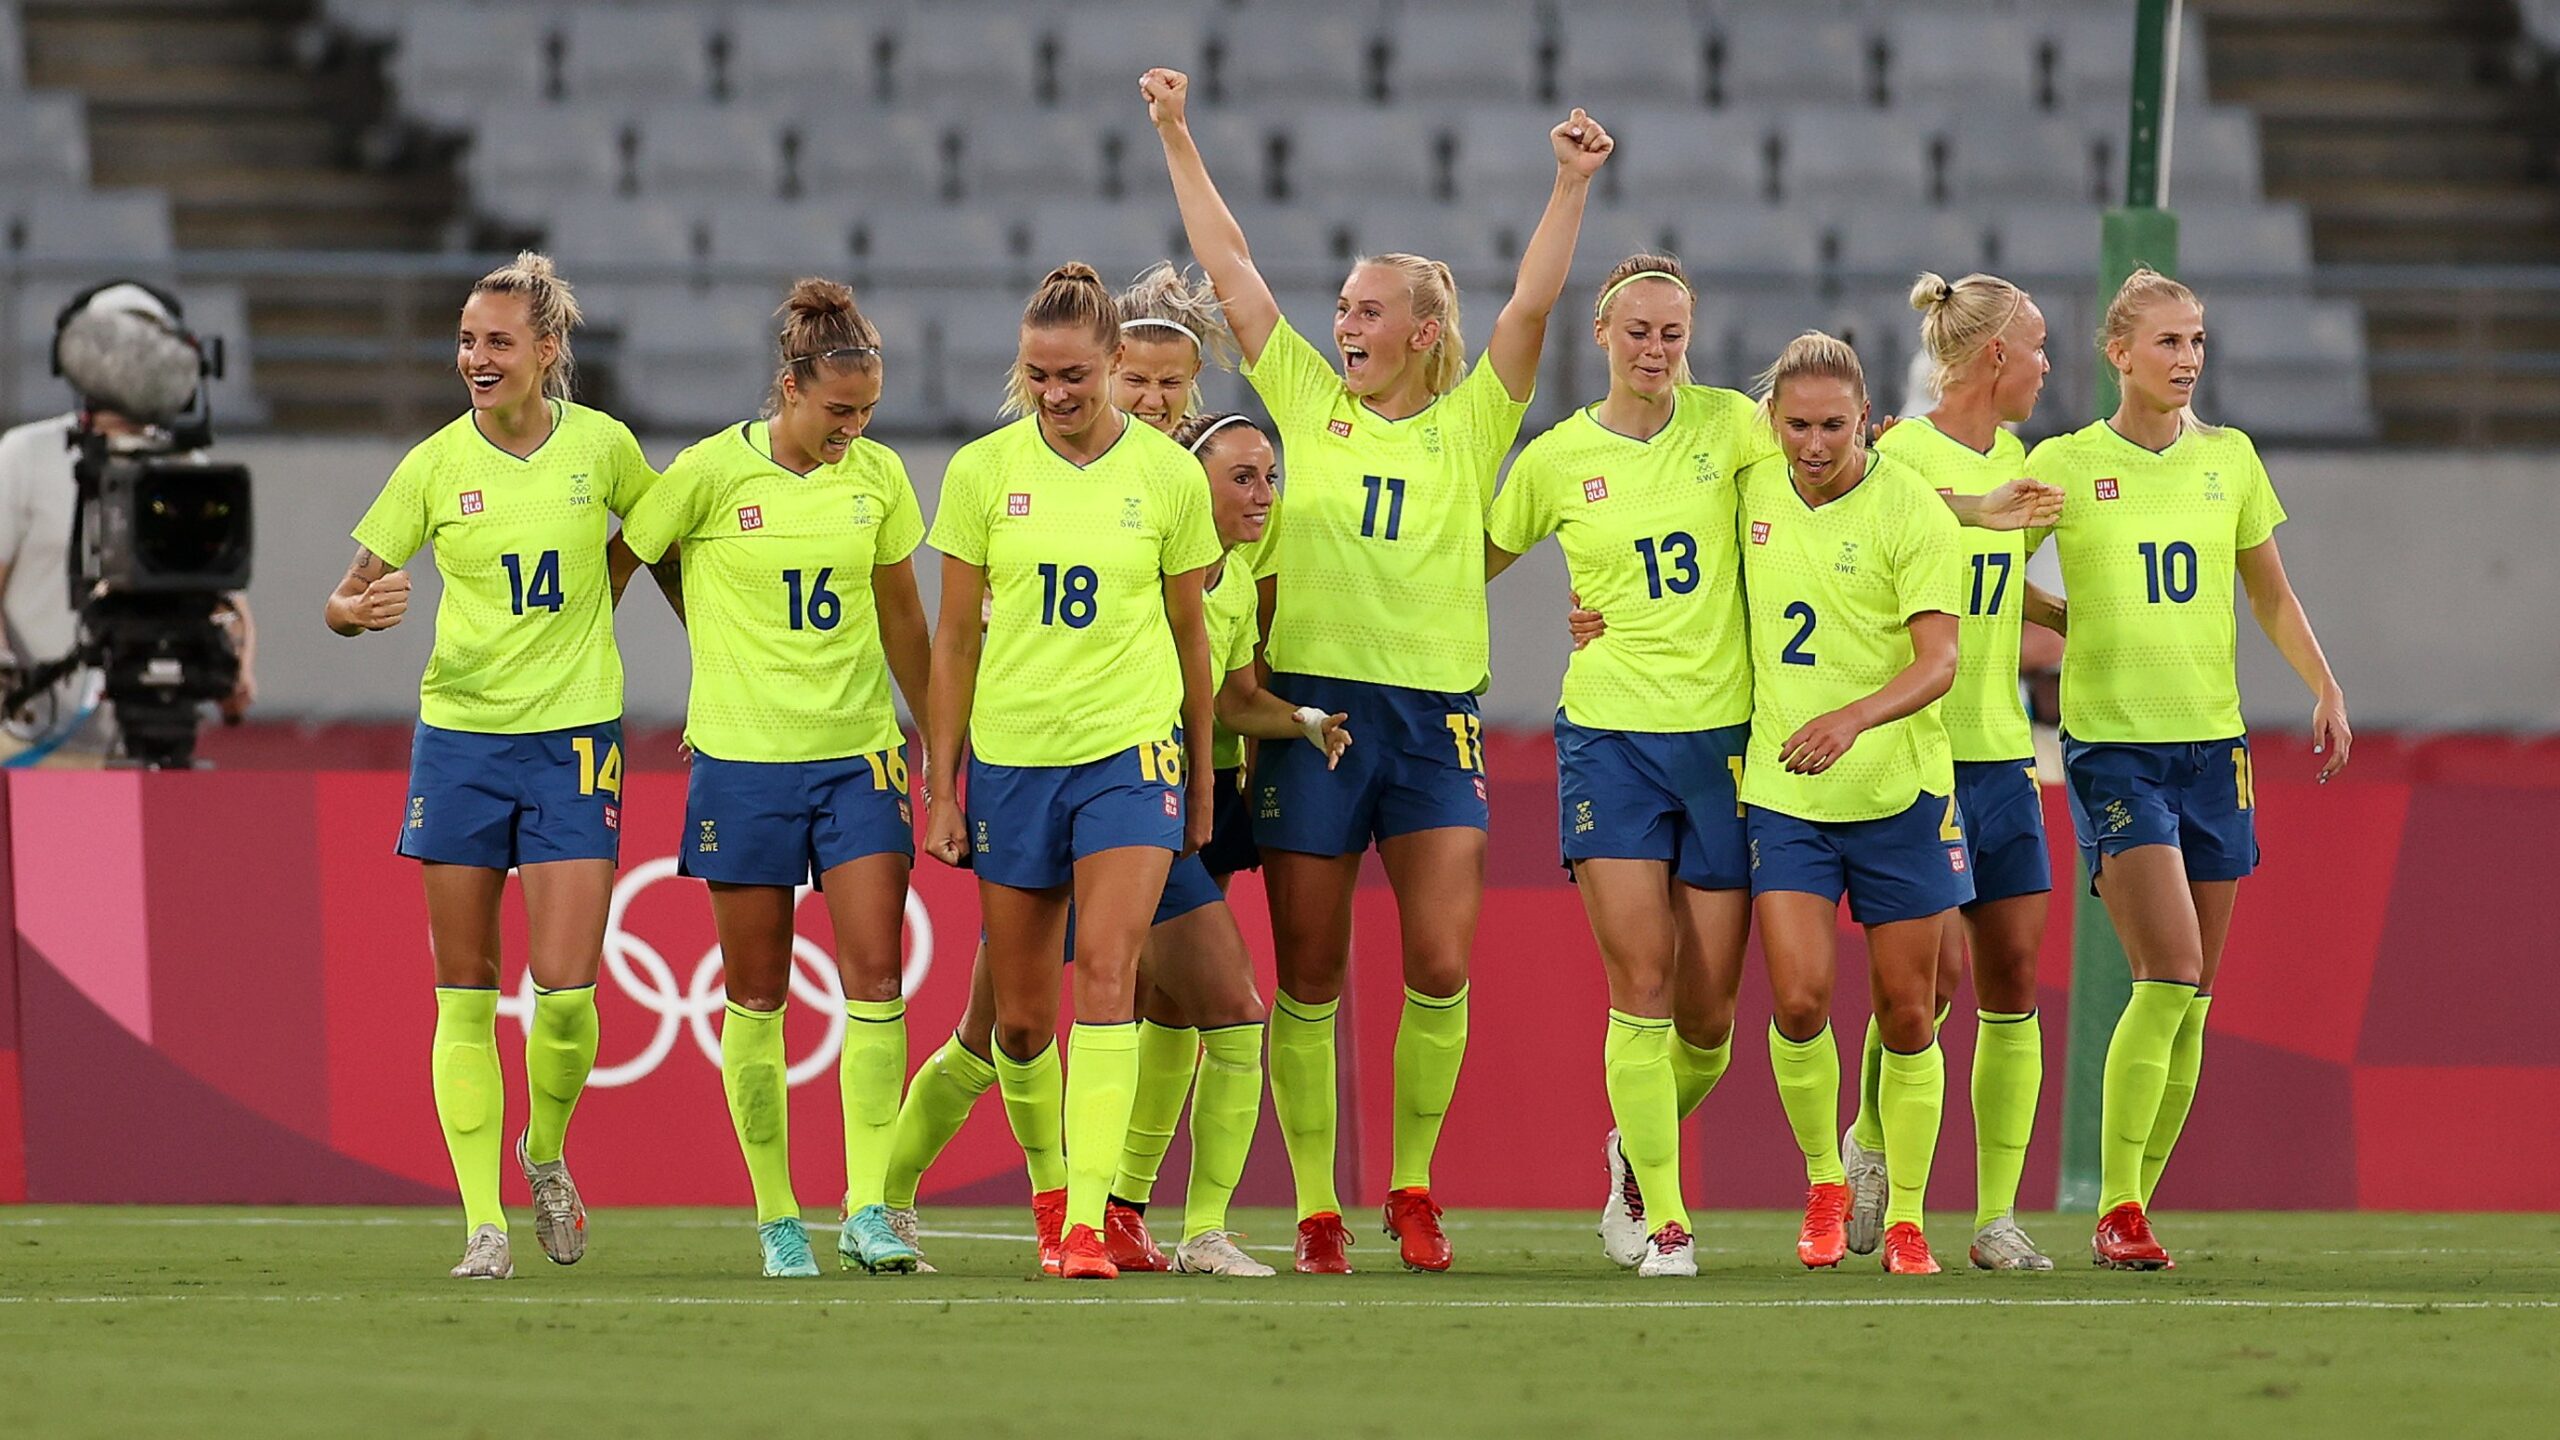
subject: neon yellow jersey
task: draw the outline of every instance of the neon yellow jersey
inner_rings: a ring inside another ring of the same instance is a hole
[[[1169,735],[1179,723],[1183,692],[1180,663],[1164,608],[1163,578],[1212,565],[1220,555],[1199,463],[1183,447],[1141,422],[1126,419],[1120,439],[1083,468],[1056,454],[1031,415],[962,447],[951,460],[929,543],[945,554],[984,569],[993,600],[968,737],[979,760],[1011,766],[1064,766],[1090,762]]]
[[[1914,660],[1909,619],[1926,612],[1963,613],[1958,523],[1941,498],[1909,465],[1871,455],[1866,475],[1850,492],[1819,507],[1809,506],[1793,486],[1783,456],[1774,456],[1746,469],[1740,485],[1739,535],[1754,673],[1754,713],[1740,792],[1741,801],[1815,822],[1852,822],[1900,814],[1924,793],[1952,796],[1952,758],[1936,704],[1861,734],[1849,750],[1821,775],[1790,774],[1779,760],[1782,745],[1806,722],[1878,691]]]
[[[693,667],[685,738],[700,753],[723,760],[790,762],[840,758],[892,749],[901,743],[874,601],[874,569],[907,559],[923,539],[919,504],[900,459],[884,445],[858,438],[841,460],[800,476],[773,460],[768,426],[760,420],[726,428],[686,449],[625,523],[624,538],[643,560],[653,562],[681,543],[684,594]]]
[[[1221,683],[1228,674],[1253,666],[1255,649],[1260,640],[1258,620],[1258,588],[1248,566],[1239,559],[1237,552],[1230,552],[1214,586],[1207,591],[1204,608],[1211,651],[1213,682]],[[1213,767],[1224,770],[1244,764],[1245,738],[1221,724],[1213,732]]]
[[[2236,672],[2235,566],[2237,553],[2267,542],[2286,515],[2253,445],[2240,430],[2188,431],[2157,454],[2124,438],[2103,420],[2036,446],[2027,472],[2066,491],[2058,526],[2029,536],[2033,546],[2054,537],[2068,595],[2070,627],[2062,675],[2062,723],[2072,738],[2094,742],[2173,743],[2224,739],[2244,734]]]
[[[1689,385],[1679,389],[1671,421],[1649,440],[1635,440],[1608,429],[1585,407],[1529,443],[1494,503],[1487,533],[1493,544],[1516,555],[1557,534],[1582,603],[1608,617],[1608,631],[1569,658],[1560,703],[1568,720],[1592,728],[1650,732],[1682,732],[1745,723],[1751,716],[1751,675],[1734,538],[1737,475],[1776,445],[1751,398],[1733,390]]]
[[[1959,669],[1952,689],[1939,705],[1954,758],[1958,763],[2022,760],[2034,755],[2032,730],[2023,705],[2019,672],[2028,547],[2026,532],[1960,527],[1958,554],[1966,603],[1960,614]],[[1939,493],[1977,497],[2027,473],[2024,444],[2006,429],[1998,430],[1988,453],[1975,451],[1921,417],[1902,421],[1876,442],[1878,451],[1906,463]]]
[[[355,541],[396,569],[431,544],[443,586],[432,651],[421,684],[421,720],[438,728],[487,733],[531,733],[599,723],[622,714],[623,674],[612,631],[612,600],[606,555],[611,515],[627,515],[658,480],[628,428],[606,413],[556,400],[553,432],[529,457],[518,458],[486,439],[468,412],[411,449],[353,531]]]
[[[1527,404],[1511,399],[1490,364],[1480,360],[1455,388],[1409,419],[1384,420],[1348,393],[1331,364],[1283,318],[1246,374],[1280,430],[1288,480],[1284,496],[1272,511],[1260,568],[1279,577],[1268,655],[1273,669],[1439,692],[1479,692],[1490,678],[1483,562],[1483,527],[1499,469],[1517,435]]]

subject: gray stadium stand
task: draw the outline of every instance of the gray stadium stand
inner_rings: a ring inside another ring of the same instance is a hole
[[[1673,221],[1676,252],[1693,275],[1721,272],[1812,281],[1824,266],[1822,228],[1805,213],[1741,203],[1727,204],[1706,203],[1685,209]]]
[[[1961,106],[1946,111],[1941,129],[1948,143],[1947,188],[1949,201],[1971,205],[2025,201],[2094,204],[2103,192],[2108,177],[2100,169],[2101,148],[2093,137],[2043,111],[2015,104],[1993,107]]]
[[[1612,125],[1636,96],[1658,104],[1701,104],[1706,96],[1706,32],[1685,4],[1634,0],[1579,12],[1557,30],[1556,98],[1561,106],[1582,105]]]
[[[585,5],[569,9],[561,30],[561,78],[564,95],[571,100],[628,102],[639,97],[658,104],[711,97],[711,29],[718,12],[696,7],[632,7]]]
[[[1175,254],[1179,221],[1170,216],[1112,201],[1056,201],[1040,206],[1029,218],[1026,253],[1032,264],[1054,264],[1067,259],[1082,259],[1093,265],[1115,289],[1146,266]]]
[[[1992,227],[1992,266],[2029,284],[2033,279],[2062,276],[2085,277],[2100,249],[2101,215],[2091,206],[2080,203],[2050,203],[2006,207],[1996,215]]]
[[[1748,7],[1718,16],[1711,51],[1710,93],[1716,104],[1729,108],[1739,105],[1800,104],[1817,97],[1842,105],[1867,104],[1873,92],[1875,41],[1860,21],[1844,15],[1826,15],[1801,4],[1777,8]]]
[[[950,95],[968,95],[974,102],[1000,106],[1036,102],[1044,27],[1040,19],[1002,7],[965,5],[930,5],[907,12],[894,40],[887,72],[890,96],[903,103],[931,102]]]
[[[1059,124],[1055,113],[1031,108],[990,106],[969,111],[965,122],[953,128],[963,199],[985,205],[1012,207],[1025,203],[1057,199],[1101,198],[1105,193],[1107,166],[1102,138],[1084,127]]]
[[[2197,282],[2219,278],[2286,281],[2298,286],[2309,280],[2310,244],[2307,217],[2298,205],[2271,203],[2249,206],[2179,206],[2179,275]]]
[[[1925,127],[1912,125],[1904,116],[1880,111],[1821,109],[1790,113],[1779,123],[1779,197],[1788,204],[1828,205],[1848,194],[1895,203],[1919,204],[1933,199],[1938,188],[1935,157],[1936,137]]]
[[[2021,106],[2034,102],[2039,88],[2038,36],[2025,20],[2009,15],[1986,15],[1977,8],[1966,10],[1907,5],[1895,7],[1886,18],[1883,37],[1887,56],[1884,88],[1891,104],[1898,108],[1951,104]]]
[[[768,321],[777,297],[766,288],[723,287],[704,291],[668,289],[645,296],[634,307],[626,328],[616,376],[623,405],[655,423],[698,433],[754,414],[766,390],[772,356]]]
[[[415,118],[450,129],[465,129],[494,104],[514,112],[550,95],[547,18],[531,11],[477,5],[412,5],[403,17],[390,71],[402,107]]]
[[[56,191],[25,205],[18,218],[16,258],[33,264],[95,262],[166,267],[176,253],[167,194],[158,190],[103,189]]]
[[[90,172],[84,101],[76,95],[48,92],[0,93],[0,186],[75,188],[87,184]]]
[[[1027,295],[989,293],[954,296],[935,309],[936,378],[932,396],[937,411],[952,422],[981,426],[991,425],[1002,400],[1006,376],[1017,354],[1020,320]]]
[[[817,275],[842,279],[853,273],[855,227],[845,204],[816,200],[794,202],[766,200],[750,202],[732,200],[711,205],[704,211],[705,257],[726,272],[733,268],[761,268],[777,276]]]
[[[893,207],[866,212],[861,227],[864,283],[934,284],[957,289],[974,289],[990,284],[1013,284],[1020,274],[1010,224],[979,210],[929,210],[912,207]]]
[[[790,118],[795,191],[805,197],[830,197],[872,206],[912,205],[940,202],[949,186],[949,145],[944,127],[928,117],[900,109],[864,109],[849,106],[832,112],[801,112]]]
[[[1615,193],[1624,204],[1660,206],[1681,199],[1761,204],[1768,193],[1771,174],[1771,126],[1768,117],[1750,112],[1715,112],[1648,105],[1629,105],[1603,116],[1619,146],[1601,173],[1606,178],[1614,172]]]
[[[1406,0],[1396,10],[1386,34],[1386,91],[1392,102],[1409,105],[1473,102],[1526,102],[1541,97],[1543,29],[1536,14],[1526,7],[1440,3],[1436,0]]]
[[[639,193],[688,201],[725,198],[770,199],[782,194],[785,165],[781,132],[775,119],[764,112],[701,104],[677,104],[643,110],[635,120],[635,176]]]
[[[13,3],[0,3],[0,92],[12,92],[25,89],[24,59],[25,49],[22,29],[17,6]]]
[[[879,52],[888,29],[888,16],[850,7],[829,6],[755,7],[742,8],[731,19],[725,75],[728,95],[737,103],[782,110],[812,124],[847,108],[865,108],[879,95]]]
[[[1463,210],[1422,201],[1400,201],[1381,199],[1332,210],[1337,224],[1350,236],[1356,252],[1370,254],[1404,251],[1447,263],[1463,286],[1481,286],[1514,271],[1517,249],[1535,220],[1533,214],[1510,224],[1513,229],[1477,210]]]
[[[1396,109],[1311,108],[1293,115],[1286,133],[1283,170],[1286,192],[1293,203],[1333,206],[1344,201],[1378,197],[1437,197],[1441,192],[1440,133],[1423,115]]]
[[[1986,226],[1974,212],[1942,209],[1900,209],[1885,204],[1859,202],[1836,211],[1833,229],[1840,242],[1840,265],[1847,270],[1908,275],[1926,269],[1952,277],[1982,268],[1986,261]]]
[[[1311,11],[1292,5],[1263,3],[1238,9],[1223,19],[1214,49],[1214,98],[1224,105],[1299,106],[1373,98],[1377,31],[1369,6]]]
[[[475,130],[461,167],[475,205],[486,214],[521,222],[542,213],[561,197],[620,194],[626,187],[625,137],[622,123],[603,110],[548,105],[511,108],[500,118],[485,119]]]
[[[1198,77],[1204,74],[1210,5],[1203,0],[1120,0],[1110,3],[1078,6],[1066,12],[1055,29],[1055,86],[1058,103],[1109,111],[1139,104],[1138,78],[1148,67],[1165,66]]]

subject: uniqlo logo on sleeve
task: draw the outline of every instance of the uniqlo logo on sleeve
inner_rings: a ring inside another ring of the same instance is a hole
[[[761,528],[762,522],[760,505],[747,505],[740,508],[738,512],[738,520],[741,531],[753,531]]]
[[[460,513],[467,516],[482,513],[485,507],[482,490],[464,491],[460,496]]]
[[[1751,542],[1756,545],[1767,545],[1771,531],[1771,523],[1764,521],[1753,521],[1750,527]]]
[[[2119,482],[2117,478],[2108,477],[2095,480],[2095,498],[2101,501],[2113,501],[2119,497]]]
[[[1583,492],[1587,503],[1596,503],[1606,499],[1608,493],[1605,477],[1593,477],[1583,481]]]
[[[1006,512],[1008,516],[1017,517],[1028,516],[1031,512],[1031,497],[1026,493],[1017,492],[1008,494]]]

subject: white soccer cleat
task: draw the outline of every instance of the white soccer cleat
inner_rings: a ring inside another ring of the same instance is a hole
[[[1172,1256],[1172,1268],[1175,1273],[1268,1278],[1276,1273],[1273,1267],[1249,1257],[1234,1242],[1237,1237],[1234,1232],[1213,1230],[1183,1241]]]
[[[2040,1252],[2012,1215],[2004,1215],[1977,1230],[1969,1252],[1972,1265],[1978,1269],[1993,1271],[2051,1271],[2054,1267],[2052,1260]]]
[[[1609,1175],[1609,1189],[1597,1230],[1608,1258],[1622,1268],[1634,1268],[1646,1258],[1648,1233],[1641,1189],[1624,1157],[1617,1129],[1609,1130],[1604,1146],[1604,1156]]]
[[[565,1156],[539,1165],[529,1159],[525,1136],[520,1135],[515,1155],[532,1194],[538,1243],[548,1258],[559,1265],[573,1265],[581,1259],[586,1247],[587,1212],[565,1165]]]
[[[891,1231],[918,1256],[912,1273],[937,1273],[936,1268],[924,1260],[918,1237],[920,1232],[920,1216],[917,1207],[886,1207],[887,1218]]]
[[[511,1279],[513,1272],[508,1235],[493,1224],[482,1224],[468,1238],[462,1260],[449,1273],[453,1279]]]
[[[1651,1278],[1668,1276],[1693,1277],[1699,1274],[1693,1238],[1685,1228],[1675,1222],[1666,1224],[1648,1239],[1642,1259],[1636,1269],[1640,1277]]]
[[[1840,1146],[1840,1157],[1852,1198],[1845,1228],[1847,1250],[1861,1255],[1874,1253],[1882,1240],[1884,1210],[1890,1193],[1885,1154],[1880,1150],[1871,1151],[1858,1144],[1851,1135],[1844,1133]]]

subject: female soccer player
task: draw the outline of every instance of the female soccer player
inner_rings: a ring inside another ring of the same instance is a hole
[[[584,1253],[586,1213],[563,1159],[565,1131],[596,1055],[595,982],[618,852],[622,675],[610,613],[639,560],[608,532],[608,512],[627,515],[657,480],[627,427],[569,399],[578,304],[548,257],[526,251],[475,284],[461,312],[455,366],[469,388],[470,410],[409,452],[354,530],[355,560],[324,606],[328,627],[348,637],[400,624],[410,596],[406,562],[431,542],[445,586],[424,678],[399,853],[421,861],[438,988],[432,1072],[436,1106],[462,1196],[468,1240],[455,1278],[506,1279],[513,1270],[497,1182],[504,1099],[495,1039],[501,899],[509,869],[521,872],[536,1003],[525,1055],[532,1112],[514,1150],[532,1191],[539,1243],[554,1263],[574,1264]]]
[[[1335,1096],[1334,1021],[1348,959],[1352,899],[1362,851],[1376,841],[1399,905],[1406,999],[1396,1045],[1394,1164],[1384,1218],[1408,1268],[1445,1271],[1452,1257],[1430,1190],[1430,1163],[1465,1051],[1468,956],[1481,904],[1486,815],[1477,692],[1488,675],[1481,530],[1499,466],[1525,413],[1548,315],[1561,291],[1592,178],[1614,146],[1604,129],[1578,109],[1550,134],[1557,168],[1548,206],[1524,251],[1515,290],[1473,375],[1466,373],[1455,285],[1446,264],[1393,253],[1361,260],[1343,284],[1333,324],[1341,372],[1283,319],[1186,127],[1187,77],[1156,68],[1140,84],[1164,148],[1190,246],[1216,287],[1256,388],[1280,429],[1295,484],[1274,538],[1275,607],[1268,650],[1275,689],[1347,716],[1366,742],[1335,772],[1318,748],[1282,741],[1261,751],[1255,782],[1256,838],[1264,851],[1281,988],[1272,1023],[1272,1085],[1299,1192],[1298,1270],[1347,1274],[1347,1239],[1334,1190]]]
[[[1676,258],[1641,253],[1618,264],[1600,289],[1592,327],[1609,364],[1609,394],[1530,442],[1492,506],[1485,559],[1489,579],[1552,533],[1561,538],[1575,592],[1617,622],[1602,641],[1571,656],[1556,722],[1561,843],[1609,977],[1606,1080],[1615,1126],[1607,1147],[1613,1173],[1625,1168],[1650,1205],[1612,1204],[1602,1234],[1612,1258],[1646,1276],[1697,1274],[1692,1234],[1679,1183],[1679,1122],[1703,1100],[1728,1065],[1735,998],[1750,915],[1745,837],[1736,789],[1750,726],[1750,670],[1734,540],[1735,476],[1775,446],[1748,395],[1691,383],[1686,358],[1694,294]]]
[[[918,503],[898,455],[863,436],[883,391],[880,337],[841,283],[804,278],[779,308],[778,363],[763,418],[727,427],[686,450],[628,521],[623,538],[646,560],[681,544],[693,667],[686,738],[692,750],[679,868],[706,881],[725,963],[724,1086],[753,1187],[766,1276],[817,1275],[790,1178],[783,1023],[792,972],[798,887],[816,877],[832,922],[846,1014],[840,1069],[849,1209],[836,1243],[841,1263],[875,1272],[913,1270],[919,1254],[891,1230],[880,1198],[907,1059],[900,940],[913,846],[905,749],[888,688],[893,675],[913,710],[925,703],[930,643],[910,557],[924,535]]]
[[[2021,698],[2019,656],[2024,617],[2038,607],[2025,580],[2026,536],[2019,530],[1968,529],[1958,551],[1967,600],[1959,619],[1958,676],[1939,710],[1950,745],[1975,894],[1941,942],[1935,1013],[1944,1020],[1970,948],[1978,1019],[1970,1090],[1977,1143],[1977,1217],[1970,1258],[1976,1268],[2049,1271],[2051,1264],[2013,1218],[2015,1197],[2043,1075],[2034,972],[2051,885],[2030,725]],[[2000,277],[1975,273],[1955,282],[1923,273],[1911,292],[1940,400],[1934,411],[1891,427],[1876,444],[1877,452],[1909,466],[1953,503],[1970,503],[2027,473],[2024,447],[2006,427],[2031,416],[2047,372],[2045,319],[2027,293]],[[1840,1147],[1852,1201],[1846,1236],[1853,1253],[1873,1253],[1880,1240],[1889,1185],[1878,1096],[1884,1046],[1879,1022],[1871,1019],[1865,1034],[1858,1115]]]
[[[1750,745],[1742,772],[1755,911],[1773,989],[1770,1053],[1782,1102],[1806,1160],[1810,1191],[1797,1254],[1808,1267],[1837,1266],[1844,1253],[1848,1194],[1836,1146],[1838,1055],[1829,1027],[1837,907],[1844,892],[1867,937],[1871,987],[1885,1042],[1879,1101],[1893,1190],[1882,1249],[1889,1274],[1935,1274],[1920,1214],[1941,1113],[1944,1068],[1933,1025],[1935,964],[1948,913],[1973,896],[1946,737],[1934,705],[1956,677],[1960,597],[1957,522],[1916,470],[1866,451],[1867,391],[1855,352],[1831,336],[1810,332],[1793,341],[1760,380],[1764,407],[1782,455],[1752,466],[1741,479],[1739,534],[1754,680]]]
[[[2253,770],[2235,678],[2234,570],[2258,624],[2313,694],[2312,737],[2324,782],[2347,765],[2352,738],[2343,694],[2287,577],[2272,533],[2286,514],[2247,435],[2198,421],[2189,405],[2206,353],[2202,306],[2187,286],[2138,267],[2107,306],[2101,351],[2118,376],[2121,400],[2113,416],[2035,447],[2028,470],[2063,487],[2068,499],[2054,536],[2075,623],[2063,664],[2065,774],[2080,851],[2132,967],[2133,994],[2108,1047],[2103,1090],[2102,1187],[2092,1257],[2102,1268],[2152,1270],[2172,1264],[2147,1220],[2154,1189],[2195,1096],[2205,1022],[2241,878],[2256,867]]]
[[[971,855],[980,885],[995,1013],[994,1062],[1009,1118],[1042,1193],[1064,1135],[1066,1182],[1059,1273],[1069,1278],[1116,1278],[1101,1236],[1107,1190],[1125,1142],[1137,1069],[1134,987],[1137,955],[1175,855],[1196,850],[1211,826],[1211,684],[1201,587],[1218,551],[1194,460],[1178,445],[1112,407],[1105,392],[1121,335],[1112,296],[1089,266],[1073,262],[1049,273],[1025,309],[1007,407],[1024,418],[962,448],[950,463],[931,541],[946,557],[929,705],[929,850],[949,865]],[[1056,1033],[1058,977],[1071,899],[1075,907],[1073,1070],[1062,1091]],[[971,748],[966,818],[956,806],[962,744]],[[983,637],[977,623],[988,594],[994,603]]]

